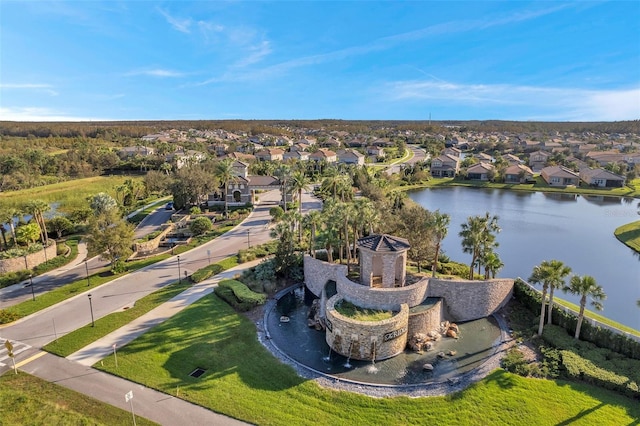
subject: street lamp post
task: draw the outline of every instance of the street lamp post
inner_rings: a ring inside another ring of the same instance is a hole
[[[30,274],[29,279],[30,277],[30,283],[32,296],[32,300],[35,301],[35,295],[34,290],[33,279],[32,281],[33,274]]]
[[[92,322],[92,327],[95,327],[94,314],[93,315],[92,300],[92,295],[90,294],[88,294],[88,297],[90,305],[91,318]]]
[[[181,279],[180,262],[180,257],[178,254],[177,258],[178,272],[179,284],[181,283]]]
[[[84,260],[85,268],[86,272],[87,286],[90,286],[89,270],[88,269],[87,259]]]
[[[247,240],[248,250],[251,246],[250,245],[250,231],[248,228],[247,233]]]

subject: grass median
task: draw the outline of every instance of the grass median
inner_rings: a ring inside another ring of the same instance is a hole
[[[571,422],[602,425],[632,424],[640,415],[640,407],[630,399],[595,387],[562,381],[527,379],[497,370],[478,383],[461,392],[444,397],[418,398],[399,397],[378,399],[352,393],[328,390],[298,376],[293,369],[277,360],[257,341],[255,325],[247,318],[236,313],[212,293],[119,350],[117,370],[112,355],[95,367],[206,407],[229,416],[260,425],[315,425],[320,424],[343,425],[386,424],[395,425],[418,424],[464,424],[469,425],[506,424],[567,424]],[[198,379],[188,375],[197,367],[206,371]]]
[[[636,221],[619,227],[613,232],[617,239],[623,243],[637,252],[640,253],[640,221]]]
[[[0,424],[5,425],[117,425],[131,424],[132,420],[131,412],[118,408],[77,392],[21,372],[17,376],[11,372],[0,376]],[[155,425],[157,424],[136,415],[136,425]]]
[[[170,300],[193,285],[190,280],[182,280],[168,285],[136,301],[134,306],[126,310],[112,313],[95,321],[95,326],[87,325],[76,330],[50,343],[42,348],[46,351],[64,357],[68,356],[136,319],[162,304]],[[238,264],[235,257],[232,257],[217,263],[224,271]]]

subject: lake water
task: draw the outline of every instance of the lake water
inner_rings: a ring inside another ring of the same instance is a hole
[[[576,275],[592,275],[608,296],[600,314],[640,331],[640,310],[635,303],[640,297],[640,256],[615,238],[613,232],[617,227],[640,219],[640,204],[638,199],[626,198],[577,195],[455,187],[438,189],[425,189],[409,193],[410,198],[429,210],[439,210],[452,216],[448,234],[443,243],[443,249],[450,259],[468,264],[472,257],[462,252],[461,239],[458,234],[469,216],[482,215],[488,212],[499,217],[498,224],[502,230],[498,235],[499,246],[496,250],[506,267],[497,273],[499,277],[521,277],[526,280],[531,274],[533,267],[545,260],[558,259],[570,267]],[[579,304],[579,298],[570,294],[559,293],[560,298]]]

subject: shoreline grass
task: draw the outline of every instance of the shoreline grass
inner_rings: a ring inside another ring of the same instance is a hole
[[[344,425],[375,424],[454,424],[483,425],[490,421],[495,424],[540,424],[540,418],[547,424],[558,424],[576,421],[588,424],[632,424],[640,415],[640,406],[631,399],[593,386],[558,380],[528,379],[497,370],[481,381],[458,393],[441,397],[418,398],[398,397],[378,399],[358,394],[322,388],[313,381],[299,377],[292,368],[279,362],[257,341],[255,325],[247,318],[237,314],[216,296],[212,294],[201,299],[170,319],[122,348],[118,354],[119,367],[116,371],[112,354],[94,367],[165,392],[198,404],[231,417],[260,425],[314,425],[321,424]],[[206,372],[198,379],[188,376],[198,366]]]
[[[426,182],[422,182],[418,184],[399,186],[398,189],[409,191],[427,188],[467,187],[474,188],[498,189],[529,192],[541,192],[604,196],[640,198],[639,184],[635,184],[635,179],[633,184],[620,188],[599,189],[588,187],[555,187],[547,185],[542,179],[538,177],[536,183],[526,184],[496,183],[492,182],[463,180],[458,178],[432,178]]]
[[[618,227],[614,232],[614,234],[618,240],[635,251],[640,253],[640,220]]]

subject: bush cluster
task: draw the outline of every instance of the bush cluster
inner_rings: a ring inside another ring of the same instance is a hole
[[[598,347],[592,343],[574,339],[568,335],[566,330],[558,326],[547,325],[543,333],[544,340],[558,349],[560,354],[560,370],[562,375],[569,379],[578,380],[621,393],[634,398],[640,399],[640,391],[638,385],[640,381],[640,361],[628,358],[607,348]]]
[[[469,275],[469,267],[470,266],[455,262],[449,262],[445,263],[438,263],[438,273],[446,275],[453,275],[458,276],[464,279],[468,279]]]
[[[239,263],[243,263],[254,260],[258,258],[263,258],[267,256],[275,254],[277,247],[277,241],[270,241],[270,242],[254,247],[247,249],[240,250],[238,253],[238,259]]]
[[[251,310],[251,309],[266,302],[266,295],[252,291],[246,285],[239,281],[235,280],[222,280],[214,291],[216,295],[229,304],[235,309],[242,312]]]
[[[22,317],[17,313],[7,309],[0,309],[0,324],[7,324],[17,320]]]

